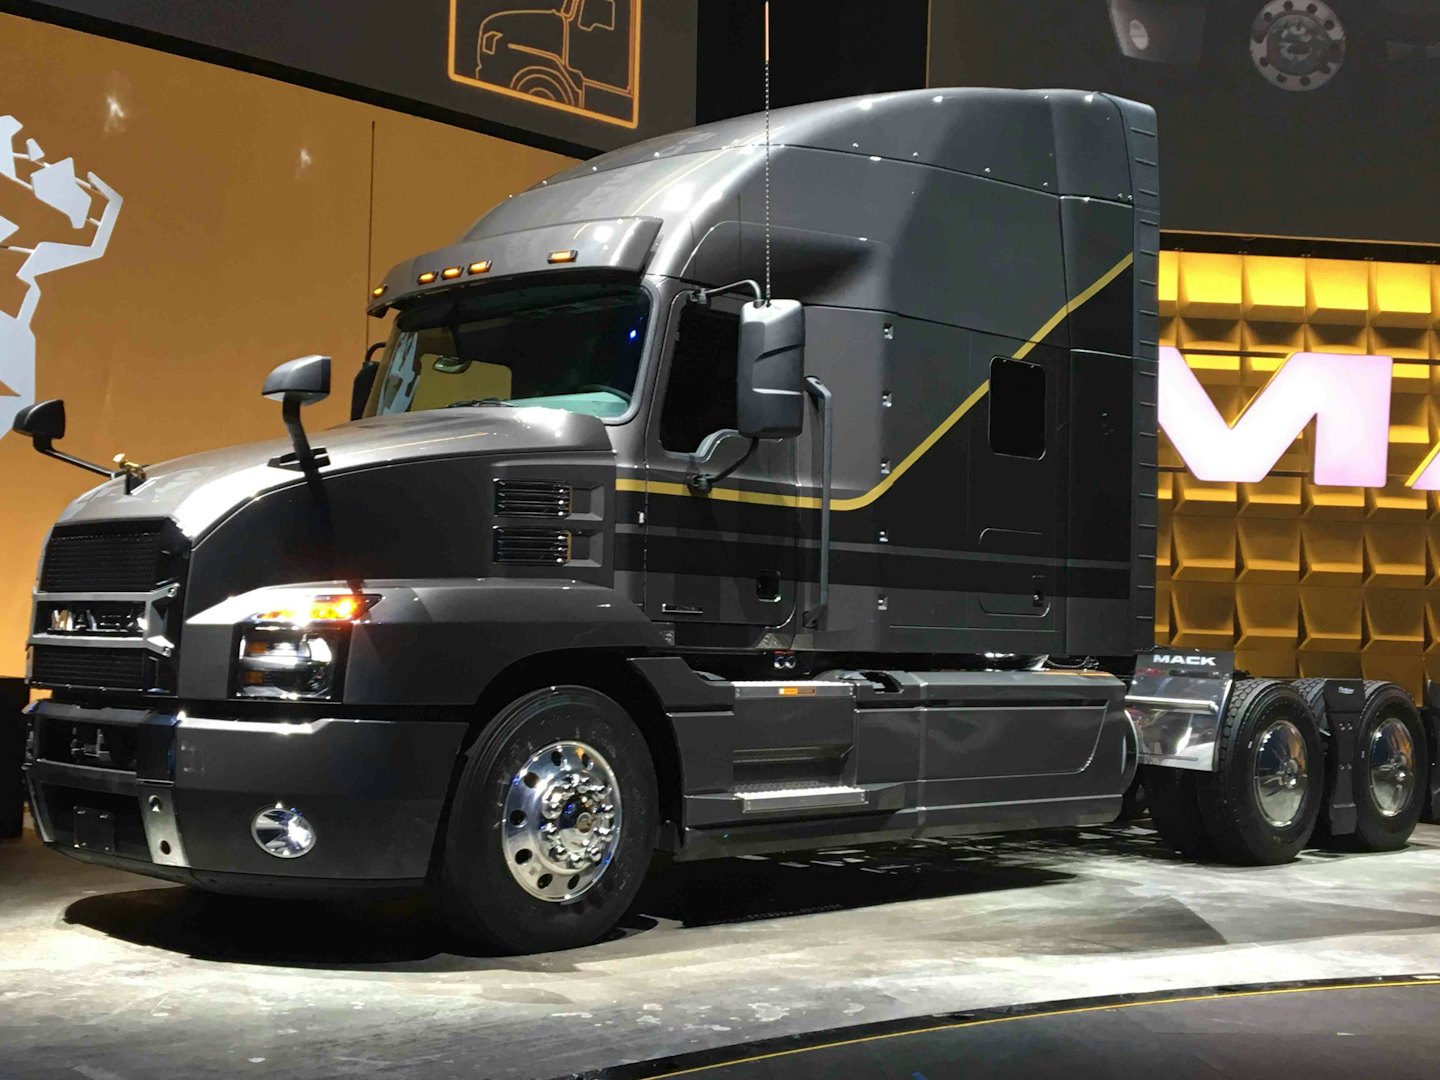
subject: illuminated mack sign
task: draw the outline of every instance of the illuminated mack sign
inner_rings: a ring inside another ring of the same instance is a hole
[[[1392,358],[1381,356],[1298,352],[1291,355],[1232,423],[1226,421],[1177,348],[1160,347],[1158,421],[1191,473],[1205,481],[1256,482],[1264,478],[1311,421],[1315,421],[1313,481],[1324,486],[1381,487],[1386,485],[1389,440]],[[1417,490],[1440,490],[1440,446],[1435,447],[1406,482]]]

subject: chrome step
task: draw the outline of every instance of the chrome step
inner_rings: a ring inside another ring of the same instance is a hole
[[[808,787],[772,787],[752,789],[737,789],[732,793],[742,801],[742,812],[746,814],[785,811],[789,812],[806,810],[863,807],[867,805],[871,792],[865,788],[852,786],[812,786]]]

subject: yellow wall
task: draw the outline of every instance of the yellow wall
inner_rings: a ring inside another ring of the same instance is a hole
[[[1208,483],[1195,479],[1162,435],[1156,643],[1236,651],[1240,667],[1275,676],[1334,676],[1391,679],[1419,694],[1424,677],[1440,677],[1440,493],[1414,492],[1404,484],[1440,435],[1440,267],[1430,265],[1165,252],[1161,268],[1161,343],[1179,347],[1227,420],[1233,421],[1287,355],[1298,350],[1385,355],[1395,358],[1387,486],[1382,489],[1319,487],[1312,480],[1314,422],[1261,483]]]
[[[105,257],[40,279],[43,293],[34,321],[38,398],[65,397],[71,428],[62,448],[82,457],[106,461],[120,449],[142,463],[282,433],[278,409],[258,394],[265,373],[279,361],[314,351],[335,357],[332,399],[307,411],[307,422],[321,428],[344,420],[350,380],[367,343],[385,332],[362,312],[371,280],[405,256],[450,242],[493,204],[571,163],[564,157],[230,70],[15,17],[0,16],[6,61],[0,112],[24,123],[17,148],[33,137],[51,163],[73,156],[78,176],[93,171],[125,199]],[[21,673],[33,575],[44,533],[68,501],[92,485],[88,475],[36,455],[23,437],[6,433],[0,446],[0,675]],[[0,178],[0,214],[21,225],[9,244],[88,238],[8,179]],[[0,311],[14,313],[24,289],[13,277],[25,256],[0,250]]]

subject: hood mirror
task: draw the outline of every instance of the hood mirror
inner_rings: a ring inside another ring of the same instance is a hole
[[[776,300],[748,303],[741,307],[737,359],[737,428],[744,437],[760,439],[797,437],[803,430],[806,396],[804,377],[805,318],[803,306],[798,300]]]
[[[313,450],[310,446],[300,418],[300,411],[303,406],[318,402],[328,396],[330,388],[331,357],[311,354],[280,364],[266,378],[262,391],[263,396],[282,403],[282,419],[292,440],[293,452],[270,459],[269,466],[280,468],[297,469],[311,476],[321,466],[330,464],[324,448]]]
[[[101,466],[53,449],[53,442],[63,437],[66,431],[66,412],[63,399],[51,399],[27,406],[17,413],[12,424],[13,431],[31,438],[37,452],[91,472],[110,478],[117,474]],[[127,491],[134,487],[127,478]]]
[[[66,429],[66,414],[63,400],[53,399],[31,404],[17,412],[11,430],[31,438],[42,452],[50,447],[51,443],[64,437]]]

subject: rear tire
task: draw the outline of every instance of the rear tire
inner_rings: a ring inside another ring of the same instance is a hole
[[[658,812],[654,768],[643,735],[619,704],[602,693],[583,686],[557,686],[524,695],[501,710],[467,752],[448,820],[439,879],[440,895],[452,925],[463,937],[511,953],[551,951],[592,943],[604,936],[625,913],[642,884],[654,848]]]
[[[1275,865],[1291,861],[1311,840],[1324,800],[1324,746],[1318,725],[1308,705],[1293,687],[1276,679],[1236,681],[1220,727],[1218,771],[1197,776],[1197,797],[1205,829],[1222,861],[1243,865]]]
[[[1428,747],[1423,724],[1409,696],[1400,687],[1390,683],[1365,682],[1365,702],[1358,723],[1353,775],[1357,822],[1352,845],[1362,851],[1390,851],[1405,847],[1420,817],[1428,787]]]
[[[1196,783],[1198,774],[1192,771],[1160,766],[1147,765],[1140,767],[1141,784],[1152,821],[1163,842],[1178,854],[1193,859],[1204,859],[1212,856],[1215,850],[1209,840],[1199,808]]]

